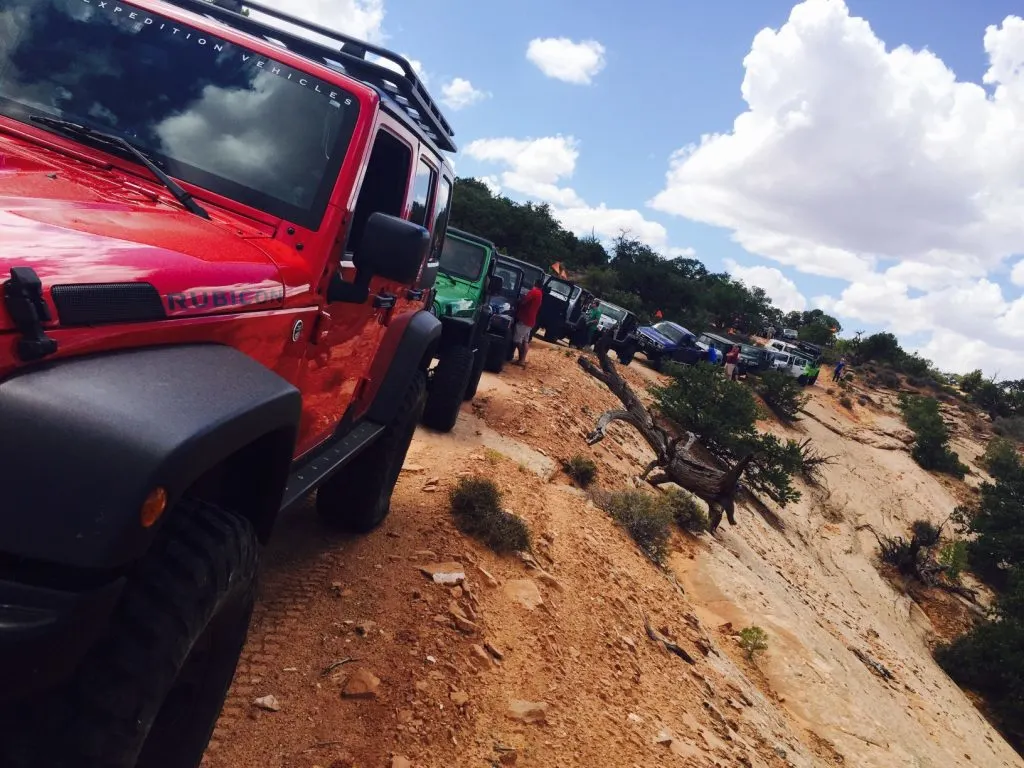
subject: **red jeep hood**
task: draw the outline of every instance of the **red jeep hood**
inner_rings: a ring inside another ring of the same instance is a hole
[[[180,209],[174,199],[155,201],[147,189],[106,172],[94,172],[38,162],[5,156],[0,147],[0,284],[7,279],[11,266],[32,267],[40,278],[46,295],[54,285],[135,282],[150,282],[163,298],[169,316],[201,314],[206,311],[238,311],[236,303],[265,309],[283,300],[283,285],[278,267],[252,240],[267,234],[214,211],[209,221]],[[12,329],[11,317],[0,302],[0,331]]]

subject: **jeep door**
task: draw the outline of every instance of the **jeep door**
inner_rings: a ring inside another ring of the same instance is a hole
[[[369,295],[362,300],[325,302],[303,374],[303,414],[298,444],[301,455],[331,436],[352,407],[351,417],[360,416],[370,404],[367,390],[374,390],[390,363],[378,355],[389,327],[422,308],[423,301],[408,298],[408,286],[375,276],[370,280]],[[361,246],[368,218],[375,211],[406,218],[438,231],[445,227],[451,186],[447,178],[441,186],[441,205],[432,218],[436,202],[440,163],[422,153],[398,122],[379,112],[372,132],[361,149],[367,159],[348,200],[348,231],[343,233],[344,245],[328,264],[328,272],[337,271],[345,282],[354,282],[356,273],[353,257]],[[430,250],[440,249],[440,238],[435,237]],[[384,355],[394,354],[385,344]],[[438,259],[435,253],[426,262]]]

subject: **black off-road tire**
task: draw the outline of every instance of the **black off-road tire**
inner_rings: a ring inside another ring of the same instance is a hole
[[[545,327],[542,332],[542,339],[550,343],[557,344],[565,335],[565,328],[564,324],[560,324],[553,327]]]
[[[454,427],[474,365],[474,357],[472,348],[467,346],[455,346],[444,350],[432,374],[422,418],[425,426],[442,433],[450,431]]]
[[[484,369],[489,372],[499,374],[501,373],[505,364],[507,357],[507,352],[511,345],[511,335],[500,337],[495,336],[488,339],[488,347],[485,359]]]
[[[253,606],[259,544],[251,525],[245,519],[202,501],[189,498],[167,512],[164,527],[144,558],[133,568],[105,634],[81,662],[72,678],[41,700],[29,703],[15,718],[18,732],[0,744],[0,764],[22,768],[192,768],[198,766],[218,717],[246,637]]]
[[[617,357],[621,365],[627,366],[632,362],[637,350],[636,344],[628,343],[616,350]]]
[[[477,348],[474,354],[473,365],[468,383],[463,396],[463,401],[471,401],[476,395],[478,388],[487,359],[490,346],[488,336],[482,333],[479,338]]]
[[[426,395],[426,375],[418,370],[410,382],[394,419],[379,438],[346,466],[323,483],[318,490],[316,504],[318,513],[322,519],[333,527],[355,533],[365,533],[377,527],[389,513],[392,494],[417,425],[422,417]]]

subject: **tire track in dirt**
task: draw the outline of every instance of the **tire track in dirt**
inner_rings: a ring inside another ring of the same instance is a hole
[[[308,646],[315,641],[313,627],[303,621],[318,593],[322,593],[340,558],[340,553],[324,548],[323,531],[311,532],[309,522],[310,510],[305,508],[281,526],[275,535],[274,542],[264,555],[256,604],[247,640],[236,669],[236,673],[204,759],[203,767],[220,768],[224,744],[231,741],[243,720],[249,716],[254,698],[264,695],[265,682],[271,673],[291,668],[285,654],[288,647]]]

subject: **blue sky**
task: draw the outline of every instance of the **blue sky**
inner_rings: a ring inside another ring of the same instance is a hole
[[[431,91],[438,99],[454,78],[469,80],[481,99],[448,112],[461,150],[456,160],[458,174],[487,178],[513,199],[548,200],[577,231],[587,222],[641,221],[640,235],[667,253],[690,247],[710,269],[727,269],[745,281],[761,285],[785,308],[821,306],[839,316],[848,330],[887,328],[950,371],[977,367],[1024,376],[1024,265],[1010,276],[1024,248],[1024,224],[1013,224],[1015,207],[1024,197],[1024,149],[1006,126],[1024,117],[1024,22],[1008,18],[1017,8],[1005,0],[972,3],[950,0],[720,0],[714,3],[533,0],[505,3],[436,0],[425,13],[422,0],[278,0],[299,12],[330,16],[327,21],[376,38],[421,64]],[[603,48],[603,65],[584,84],[548,76],[526,53],[532,39],[595,41]],[[514,160],[532,141],[557,139],[575,144],[549,145],[529,166]],[[709,145],[670,166],[671,155],[707,134],[716,135]],[[592,211],[600,203],[620,213],[615,217]],[[548,159],[561,170],[541,179]],[[747,111],[746,126],[734,129],[734,121]],[[746,77],[752,103],[740,91]],[[991,24],[1005,33],[985,37]]]

